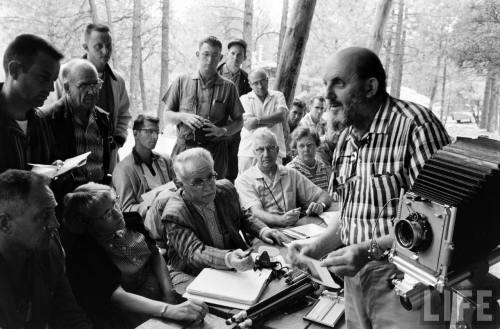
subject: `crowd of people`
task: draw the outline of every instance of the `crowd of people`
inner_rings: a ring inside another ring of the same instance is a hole
[[[391,97],[386,91],[386,75],[378,56],[366,48],[349,47],[331,56],[324,70],[325,93],[306,101],[294,99],[289,109],[282,91],[268,89],[269,73],[259,68],[247,73],[241,67],[247,55],[247,44],[239,38],[228,43],[225,57],[221,41],[212,36],[200,40],[196,54],[198,68],[173,80],[164,97],[164,122],[177,125],[177,140],[171,156],[154,152],[160,132],[158,117],[140,114],[130,123],[129,101],[123,77],[108,64],[114,45],[108,26],[92,23],[85,28],[82,58],[70,59],[61,67],[62,54],[48,42],[35,35],[21,34],[8,45],[2,60],[6,79],[0,88],[0,328],[133,328],[150,317],[202,322],[209,308],[202,302],[182,298],[186,287],[203,268],[243,271],[253,268],[253,259],[246,252],[253,238],[277,246],[289,241],[279,228],[294,225],[302,215],[318,216],[338,201],[340,216],[321,237],[307,244],[292,243],[288,248],[292,263],[299,252],[318,258],[332,272],[345,278],[346,321],[349,328],[425,328],[417,311],[408,312],[399,306],[399,299],[386,283],[398,269],[383,257],[392,244],[391,219],[395,216],[400,189],[409,189],[427,159],[450,140],[442,124],[427,108]],[[32,163],[58,166],[65,159],[90,151],[86,164],[51,180],[29,171]],[[131,123],[135,144],[131,153],[119,161],[117,151],[125,141]]]

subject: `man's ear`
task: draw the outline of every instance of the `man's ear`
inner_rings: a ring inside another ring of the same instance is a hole
[[[63,85],[65,93],[69,95],[69,84],[67,80],[65,81],[64,81]]]
[[[196,51],[196,53],[195,53],[197,58],[199,58],[200,53],[198,52],[200,51]]]
[[[88,45],[85,43],[83,43],[82,46],[85,51],[88,51]]]
[[[378,92],[379,84],[378,80],[374,77],[370,77],[372,78],[367,79],[365,83],[365,94],[366,98],[370,98],[374,97],[377,93]]]
[[[8,71],[10,76],[15,80],[17,80],[17,79],[22,72],[23,74],[23,67],[21,63],[15,60],[11,60],[7,65]]]
[[[12,218],[8,213],[2,212],[0,214],[0,231],[6,234],[8,234],[13,231],[12,230],[13,227]]]
[[[221,53],[218,63],[219,62],[222,60],[223,56]]]

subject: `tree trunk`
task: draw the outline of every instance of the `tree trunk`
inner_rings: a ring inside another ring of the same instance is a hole
[[[392,42],[394,38],[393,31],[393,25],[391,24],[389,28],[389,32],[386,46],[385,63],[384,67],[386,72],[386,76],[389,77],[391,76],[390,73],[391,64],[392,52],[393,43]]]
[[[432,112],[433,104],[437,90],[438,83],[439,77],[439,72],[440,70],[443,53],[442,46],[442,39],[439,44],[439,54],[436,61],[436,68],[433,83],[431,89],[430,97],[429,108]]]
[[[279,65],[279,61],[281,54],[281,52],[286,31],[287,24],[288,10],[288,0],[283,0],[282,9],[281,23],[280,25],[279,40],[277,58],[277,65]]]
[[[111,31],[112,32],[113,32],[113,28],[111,12],[110,4],[110,0],[104,0],[105,5],[106,9],[107,19],[107,24]],[[112,51],[111,55],[113,67],[119,69],[119,65],[118,61],[116,57],[116,52],[114,51]]]
[[[157,112],[157,115],[160,120],[160,129],[164,129],[163,109],[163,105],[162,99],[166,92],[168,88],[168,83],[169,75],[168,76],[169,53],[169,0],[163,0],[162,13],[162,24],[161,35],[162,39],[161,48],[161,73],[159,101]]]
[[[253,44],[252,40],[253,20],[253,0],[245,0],[245,5],[243,23],[243,38],[247,44],[247,58],[243,65],[244,69],[247,71],[251,70],[252,60]]]
[[[394,67],[394,71],[392,80],[391,85],[391,89],[390,94],[395,97],[399,99],[400,93],[401,83],[403,66],[404,48],[404,44],[405,32],[403,29],[404,7],[404,0],[399,0],[398,18],[397,23],[396,34],[395,38],[396,42],[395,46]]]
[[[90,12],[90,13],[92,20],[93,23],[97,23],[98,21],[98,17],[96,5],[95,0],[89,0]]]
[[[143,114],[148,112],[147,99],[147,94],[144,79],[143,63],[142,56],[142,50],[140,53],[140,68],[139,72],[140,82],[140,88],[141,96],[142,110]]]
[[[373,50],[378,55],[382,46],[385,27],[386,22],[388,18],[391,8],[392,0],[379,0],[376,11],[374,24],[373,24],[370,38],[368,47]]]
[[[441,106],[440,121],[444,122],[445,125],[446,123],[448,114],[448,110],[444,116],[445,111],[444,110],[444,106],[446,91],[447,71],[447,57],[444,57],[444,61],[443,76],[442,80],[441,97]]]
[[[283,92],[288,106],[292,103],[299,74],[310,30],[311,23],[313,16],[316,3],[316,0],[297,0],[293,10],[289,26],[287,28],[282,51],[277,72],[274,88]]]
[[[479,127],[486,130],[488,118],[489,108],[491,93],[492,81],[493,75],[493,71],[491,67],[488,67],[485,85],[485,89],[483,99],[483,104],[480,117]]]
[[[132,41],[132,53],[130,71],[130,91],[131,113],[134,118],[139,112],[140,104],[140,84],[141,50],[141,0],[134,0],[133,10]]]
[[[495,74],[492,78],[491,83],[491,92],[489,100],[488,118],[487,121],[486,128],[488,132],[492,132],[495,131],[496,116],[498,104],[498,89],[497,78]]]

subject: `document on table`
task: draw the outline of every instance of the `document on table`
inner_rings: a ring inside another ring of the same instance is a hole
[[[320,235],[325,229],[326,228],[320,226],[320,225],[312,223],[309,224],[287,228],[282,231],[284,234],[293,239],[299,240],[302,239],[306,239]]]
[[[247,309],[258,301],[260,296],[271,273],[270,269],[257,270],[257,271],[250,270],[241,272],[204,268],[191,284],[187,287],[185,297],[192,297],[209,303],[243,309]]]

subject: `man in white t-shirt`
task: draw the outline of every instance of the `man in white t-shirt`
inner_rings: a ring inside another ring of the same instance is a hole
[[[267,127],[276,135],[279,151],[277,162],[281,164],[282,160],[286,155],[285,139],[284,134],[284,124],[287,117],[288,110],[283,92],[268,90],[268,74],[262,69],[253,70],[249,75],[249,81],[252,91],[240,97],[241,102],[245,111],[243,115],[244,123],[241,132],[241,140],[238,155],[238,163],[239,173],[243,172],[252,166],[254,158],[254,154],[252,146],[252,135],[256,128],[263,127]]]

